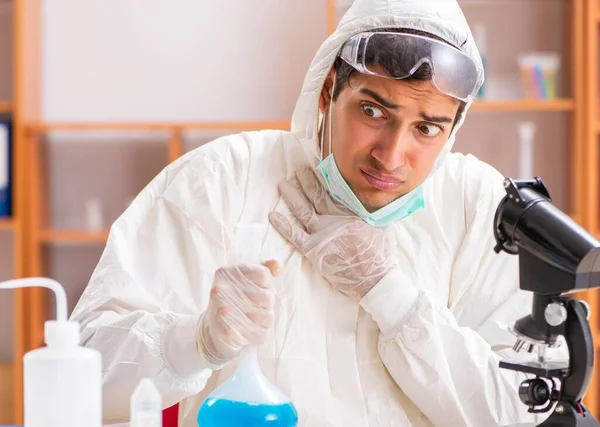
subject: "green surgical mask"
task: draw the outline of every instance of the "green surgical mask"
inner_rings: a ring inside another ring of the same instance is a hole
[[[372,213],[368,212],[360,201],[353,192],[341,174],[335,161],[333,154],[330,154],[318,164],[316,169],[321,173],[333,198],[334,198],[350,210],[367,223],[375,227],[384,227],[395,221],[400,220],[412,214],[425,206],[422,189],[421,186]]]

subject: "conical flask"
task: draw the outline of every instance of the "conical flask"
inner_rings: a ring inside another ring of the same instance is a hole
[[[198,413],[198,427],[297,427],[298,419],[297,411],[290,399],[273,384],[269,380],[261,370],[258,357],[258,348],[252,345],[247,347],[241,352],[236,369],[232,376],[219,386],[205,399]],[[260,263],[260,250],[265,230],[262,226],[244,226],[238,228],[236,233],[241,263]],[[277,274],[277,266],[267,263],[273,274]]]
[[[297,427],[298,419],[297,411],[291,401],[265,377],[258,362],[257,349],[254,345],[243,350],[239,363],[233,375],[210,394],[201,407],[198,414],[198,427]]]

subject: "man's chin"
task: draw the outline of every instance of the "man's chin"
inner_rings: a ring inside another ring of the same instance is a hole
[[[372,213],[388,205],[397,199],[399,196],[397,198],[393,198],[384,200],[366,200],[364,201],[359,198],[359,199],[365,208],[369,213]]]
[[[382,197],[381,198],[382,194],[378,195],[381,197],[359,197],[357,196],[360,201],[364,207],[368,211],[366,212],[372,213],[380,209],[385,207],[401,197],[407,193],[404,193],[399,195],[391,197],[388,195],[384,195],[387,197]]]
[[[392,194],[381,191],[374,190],[370,189],[362,189],[358,192],[353,190],[355,194],[361,203],[368,212],[372,213],[388,205],[404,195],[408,193],[408,191],[404,191],[399,194]]]

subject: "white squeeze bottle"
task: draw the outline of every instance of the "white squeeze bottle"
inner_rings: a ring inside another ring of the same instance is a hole
[[[0,282],[0,289],[6,289],[26,287],[47,287],[55,293],[57,320],[45,322],[45,340],[46,346],[26,353],[23,358],[24,390],[24,427],[102,427],[102,371],[100,352],[79,346],[80,334],[79,323],[67,321],[67,309],[66,294],[62,286],[56,281],[45,278],[28,278]]]

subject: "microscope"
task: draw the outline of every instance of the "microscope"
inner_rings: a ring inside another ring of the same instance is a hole
[[[522,402],[529,407],[530,413],[554,412],[539,426],[568,427],[596,427],[600,425],[588,411],[582,401],[591,381],[595,349],[589,323],[589,308],[585,302],[566,296],[570,292],[600,287],[600,242],[552,204],[549,193],[541,179],[525,180],[513,180],[508,178],[504,180],[506,195],[499,204],[494,220],[495,253],[503,251],[519,257],[520,289],[533,292],[533,302],[530,314],[517,320],[511,330],[518,338],[513,348],[516,352],[524,349],[537,356],[536,360],[521,364],[500,361],[501,368],[530,374],[535,377],[524,380],[520,385],[518,392]],[[558,346],[560,335],[565,339],[569,354],[569,361],[563,363],[546,360],[545,353],[547,349]]]

